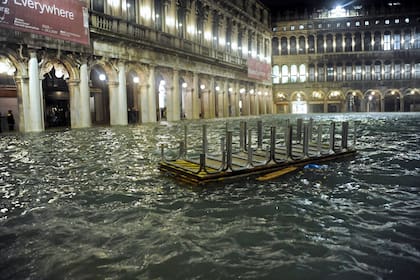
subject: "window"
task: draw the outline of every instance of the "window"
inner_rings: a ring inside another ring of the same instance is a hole
[[[273,84],[279,84],[280,82],[280,70],[279,65],[274,65],[272,70],[272,74],[273,78],[272,79]]]
[[[360,63],[356,63],[355,68],[355,80],[359,81],[362,80],[362,67]]]
[[[342,36],[341,34],[337,34],[336,37],[336,52],[342,52],[343,50],[343,43]]]
[[[372,80],[372,71],[371,62],[366,62],[365,67],[364,79],[367,80]]]
[[[272,40],[272,55],[274,56],[278,56],[279,54],[279,41],[277,37],[274,37]]]
[[[415,65],[414,78],[416,79],[420,79],[420,62],[417,62]]]
[[[404,33],[404,39],[403,48],[407,50],[408,49],[410,49],[411,39],[411,31],[409,30],[405,30]]]
[[[308,38],[308,53],[315,53],[315,44],[314,42],[315,40],[313,35],[310,35]]]
[[[317,38],[317,53],[324,53],[324,40],[323,35],[318,35]]]
[[[302,25],[299,25],[299,30],[303,30],[304,29],[304,25],[300,24]]]
[[[369,26],[370,22],[367,20],[365,20],[364,24],[365,26]]]
[[[383,49],[386,51],[391,50],[391,36],[390,32],[385,32],[384,37],[384,45]]]
[[[405,20],[405,23],[410,23],[410,19],[409,18],[405,18],[404,22]]]
[[[286,37],[282,37],[281,40],[281,55],[286,55],[288,54],[287,43],[288,45],[287,40],[287,38]]]
[[[299,54],[305,54],[306,52],[306,45],[305,38],[304,36],[300,36],[299,39]]]
[[[293,83],[296,83],[297,81],[298,74],[298,70],[297,65],[291,65],[291,80],[289,80]]]
[[[92,10],[96,11],[97,12],[104,13],[104,1],[102,0],[93,0],[92,3]]]
[[[154,15],[155,19],[154,20],[155,24],[155,28],[160,31],[162,31],[163,26],[164,6],[162,2],[162,0],[154,0]]]
[[[297,54],[297,49],[296,40],[296,36],[295,38],[294,36],[290,38],[290,54],[293,55]]]
[[[352,50],[352,35],[350,33],[346,33],[348,34],[345,34],[345,52],[351,52]]]
[[[360,21],[356,21],[355,24],[356,27],[359,27],[360,25]]]
[[[328,64],[327,67],[327,81],[334,81],[334,68],[332,64]]]
[[[303,64],[302,63],[299,67],[299,81],[302,82],[306,82],[306,66]]]
[[[401,62],[397,61],[396,63],[395,61],[394,68],[394,79],[398,80],[401,79]]]
[[[405,63],[404,66],[404,79],[411,79],[411,64],[407,63]]]
[[[393,49],[396,50],[400,50],[401,48],[401,34],[397,33],[395,33],[394,36],[394,42]]]
[[[346,80],[347,81],[351,81],[352,79],[352,67],[351,63],[347,63],[345,68],[346,74],[345,72]]]
[[[394,22],[396,24],[400,23],[400,20],[399,19],[395,19]]]
[[[341,26],[341,22],[337,22],[336,25],[337,28],[340,28]]]
[[[326,52],[333,52],[333,36],[330,34],[328,34],[326,38]]]
[[[361,51],[362,49],[362,44],[361,33],[357,32],[356,34],[355,32],[354,45],[354,51]]]
[[[185,1],[179,1],[177,7],[177,23],[178,35],[179,37],[184,38],[186,29],[186,6]]]
[[[351,27],[351,22],[346,22],[346,26],[349,27]]]
[[[391,63],[390,61],[386,61],[384,64],[384,79],[386,80],[390,80],[391,78]]]
[[[309,80],[310,82],[314,82],[315,80],[315,67],[312,63],[310,66],[309,64]]]
[[[384,21],[385,25],[389,25],[390,24],[390,20],[388,19],[387,19]]]
[[[374,35],[374,50],[376,51],[380,51],[381,49],[381,33],[379,32],[375,32]]]
[[[317,70],[318,76],[318,82],[324,82],[325,80],[324,65],[322,64],[318,64],[318,70],[317,68],[318,72]]]
[[[338,65],[337,63],[336,70],[336,80],[338,81],[342,81],[343,79],[343,67],[341,63],[339,63]]]
[[[293,24],[291,27],[290,25],[290,30],[293,31],[295,30],[295,26]]]
[[[289,81],[289,74],[288,67],[287,65],[283,65],[282,68],[281,73],[282,71],[281,75],[281,79],[283,80],[281,80],[282,84],[288,83]]]
[[[375,24],[378,25],[380,24],[380,20],[375,20]]]
[[[127,21],[131,22],[135,22],[136,20],[136,12],[137,10],[136,5],[136,1],[134,0],[126,0],[127,12]]]
[[[418,27],[417,29],[415,35],[413,48],[420,48],[420,31]]]
[[[375,61],[374,70],[374,79],[377,80],[381,80],[381,62],[377,61],[376,63]]]
[[[217,12],[215,10],[212,15],[212,20],[213,18],[212,25],[212,30],[211,30],[213,38],[212,39],[212,44],[214,48],[217,48],[219,45],[219,16]],[[248,51],[251,51],[252,49],[252,35],[253,34],[249,33],[248,40]]]
[[[364,50],[367,51],[371,51],[372,49],[372,45],[371,43],[372,39],[371,34],[370,32],[366,32],[364,38]]]
[[[312,29],[313,28],[313,24],[308,24],[308,29]]]
[[[318,29],[322,29],[323,27],[322,23],[319,23],[318,25]]]

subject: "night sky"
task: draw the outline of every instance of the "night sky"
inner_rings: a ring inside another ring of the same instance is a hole
[[[277,10],[292,9],[302,10],[306,9],[309,11],[315,8],[332,8],[338,5],[344,6],[351,3],[358,3],[356,2],[363,3],[369,5],[385,5],[389,2],[400,2],[405,5],[412,5],[418,1],[412,0],[259,0],[263,3],[270,8],[273,13]]]

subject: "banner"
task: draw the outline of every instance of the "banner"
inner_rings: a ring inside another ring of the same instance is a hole
[[[0,28],[6,28],[13,29],[24,32],[34,33],[68,41],[89,45],[89,19],[88,10],[86,6],[86,1],[73,0],[0,0]]]
[[[263,62],[253,58],[248,58],[247,62],[248,70],[248,78],[250,78],[265,81],[270,81],[271,79],[271,65],[265,62]]]

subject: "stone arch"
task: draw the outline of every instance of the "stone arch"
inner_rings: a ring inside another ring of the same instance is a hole
[[[365,111],[368,112],[381,112],[382,110],[381,106],[382,94],[379,90],[374,90],[370,89],[366,91],[364,95]]]
[[[360,112],[362,111],[363,97],[363,93],[359,90],[348,90],[345,95],[346,99],[346,111],[349,112]]]
[[[400,112],[402,109],[403,100],[402,97],[402,93],[397,89],[388,89],[384,94],[384,100],[383,102],[384,106],[383,111],[388,112]]]
[[[403,107],[403,111],[408,112],[419,112],[420,110],[420,89],[418,88],[409,88],[404,91],[403,95],[404,99]]]
[[[19,88],[15,77],[21,76],[18,69],[21,65],[19,61],[15,56],[10,54],[6,52],[0,51],[0,112],[3,116],[7,115],[10,109],[14,115],[15,123],[14,129],[20,127],[20,120],[21,104],[19,104],[19,99],[18,97],[20,93],[18,92]],[[6,122],[2,123],[2,118],[0,118],[0,131],[5,131],[9,128]]]

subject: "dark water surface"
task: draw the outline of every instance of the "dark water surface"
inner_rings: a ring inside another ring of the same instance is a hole
[[[358,154],[355,158],[329,164],[325,171],[303,171],[264,183],[249,179],[205,189],[196,189],[174,181],[159,172],[156,166],[160,158],[159,143],[170,143],[173,147],[183,134],[182,123],[60,131],[49,131],[37,134],[1,135],[0,143],[0,279],[357,279],[420,279],[420,114],[356,114],[352,115],[313,115],[314,121],[359,120]],[[217,143],[226,121],[234,127],[240,120],[208,121],[210,143]],[[201,122],[189,122],[190,147],[199,146]],[[265,121],[272,122],[286,117],[265,117]]]

